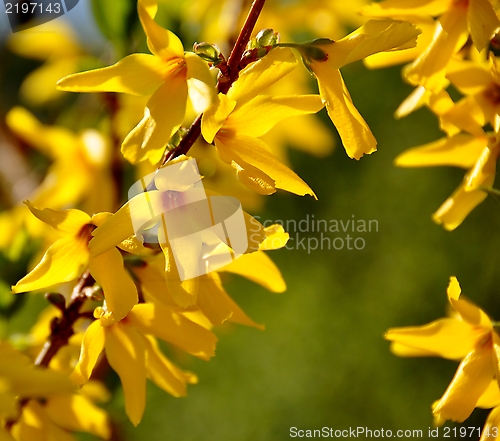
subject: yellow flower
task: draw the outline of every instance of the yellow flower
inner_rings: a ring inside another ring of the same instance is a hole
[[[20,90],[22,98],[31,104],[42,105],[60,98],[65,94],[56,89],[56,84],[59,79],[74,72],[78,68],[78,64],[85,55],[78,42],[71,28],[62,18],[38,26],[33,30],[28,29],[22,32],[12,33],[7,42],[7,47],[13,52],[24,57],[44,61],[43,65],[33,70],[22,83]]]
[[[74,387],[67,377],[60,373],[48,369],[35,367],[29,359],[12,348],[9,344],[0,341],[0,421],[10,418],[16,418],[18,411],[19,399],[26,398],[43,398],[55,394],[67,393],[73,391]]]
[[[91,256],[88,246],[92,231],[109,217],[110,213],[100,213],[91,217],[84,212],[74,209],[59,211],[48,209],[40,210],[34,207],[27,201],[26,203],[31,211],[36,217],[52,227],[63,236],[49,247],[39,264],[13,287],[12,291],[16,293],[44,289],[57,284],[72,281],[79,277],[88,266],[91,274],[103,290],[106,301],[108,313],[107,318],[111,321],[122,319],[138,300],[137,290],[134,283],[124,268],[123,259],[119,251],[113,247],[96,257]]]
[[[132,54],[113,65],[108,67],[71,75],[59,81],[58,86],[61,90],[77,92],[121,92],[136,95],[151,95],[146,106],[143,119],[139,123],[126,137],[122,145],[122,152],[126,159],[133,163],[149,159],[154,165],[160,161],[166,144],[182,123],[185,115],[188,97],[198,113],[203,111],[209,106],[215,95],[215,82],[206,63],[193,53],[184,53],[183,45],[176,35],[158,25],[154,20],[157,9],[157,2],[141,0],[138,4],[139,17],[147,37],[148,46],[153,55],[145,54]]]
[[[216,337],[209,331],[184,317],[165,305],[149,303],[135,305],[124,319],[113,324],[109,324],[106,311],[100,307],[95,310],[94,314],[98,319],[89,326],[84,336],[79,360],[72,377],[77,383],[82,384],[88,381],[100,354],[104,349],[109,364],[117,373],[120,378],[124,392],[126,412],[134,426],[139,423],[144,412],[146,396],[146,377],[150,379],[167,392],[175,396],[184,396],[186,392],[186,383],[196,383],[197,379],[193,374],[182,371],[167,359],[160,351],[154,336],[166,341],[199,358],[207,360],[214,355]]]
[[[349,35],[335,42],[326,40],[312,47],[320,50],[317,55],[311,57],[305,52],[306,61],[317,78],[320,93],[325,103],[329,116],[336,127],[349,157],[358,159],[365,154],[370,154],[376,150],[376,141],[367,124],[354,106],[339,69],[348,64],[362,59],[377,52],[404,49],[414,46],[419,32],[414,26],[409,23],[387,20],[373,21],[367,23]]]
[[[143,254],[149,250],[142,245],[144,240],[158,242],[164,254],[163,265],[163,275],[169,293],[176,304],[183,308],[196,305],[200,288],[206,284],[212,290],[215,282],[210,278],[197,277],[218,270],[223,270],[222,266],[249,253],[262,249],[276,249],[285,245],[289,236],[282,230],[271,227],[265,229],[256,219],[239,210],[229,238],[214,240],[213,232],[221,226],[221,219],[216,222],[211,218],[217,209],[208,203],[214,204],[222,197],[203,190],[193,161],[181,156],[164,169],[160,169],[153,181],[157,189],[140,193],[135,196],[91,233],[94,237],[89,244],[93,258],[97,257],[116,246],[120,247],[133,254]],[[268,276],[278,281],[282,279],[278,272],[269,270]],[[170,221],[173,207],[182,219]],[[196,216],[190,207],[189,202],[196,202]],[[169,173],[168,167],[175,167],[176,172]],[[249,267],[259,259],[255,260],[247,260]],[[143,182],[143,188],[151,187],[148,182]],[[176,234],[179,227],[183,230]]]
[[[450,165],[470,169],[457,189],[442,205],[433,215],[433,220],[448,230],[453,230],[459,226],[471,211],[487,197],[486,190],[492,187],[495,179],[497,160],[500,154],[500,145],[495,136],[489,136],[483,133],[482,136],[477,136],[460,133],[459,134],[422,146],[411,149],[398,156],[395,161],[397,166],[411,167],[445,165]]]
[[[455,87],[468,98],[469,107],[476,105],[483,111],[483,125],[488,121],[494,128],[495,132],[500,131],[500,73],[497,58],[490,52],[489,63],[481,64],[476,62],[465,60],[461,60],[451,64],[446,76]]]
[[[232,165],[237,171],[238,177],[248,187],[261,194],[273,194],[277,188],[286,190],[299,195],[314,194],[307,184],[271,153],[267,144],[259,138],[271,130],[274,125],[286,118],[318,112],[324,106],[318,95],[284,96],[260,95],[268,88],[296,67],[297,63],[291,50],[286,47],[273,50],[262,59],[244,69],[237,80],[231,87],[226,95],[220,94],[216,103],[202,115],[202,135],[207,142],[215,144],[220,158],[225,162]]]
[[[497,356],[500,346],[500,340],[489,317],[479,308],[468,301],[460,298],[461,290],[456,278],[451,277],[447,292],[448,297],[453,313],[453,317],[440,319],[427,325],[416,327],[395,328],[387,331],[385,338],[392,342],[391,349],[398,356],[436,356],[456,360],[462,360],[453,379],[442,397],[432,405],[433,413],[437,424],[441,424],[448,420],[462,422],[469,417],[483,395],[491,385],[493,379],[498,379],[500,365]]]
[[[76,134],[64,127],[43,125],[28,111],[21,107],[13,107],[6,116],[6,123],[13,132],[28,144],[50,158],[53,162],[48,168],[45,178],[30,198],[34,205],[61,208],[70,205],[82,204],[87,211],[92,212],[106,211],[114,208],[116,197],[115,185],[109,170],[112,158],[111,145],[108,139],[96,130],[88,129]]]
[[[435,1],[427,0],[415,3],[402,0],[388,0],[375,4],[373,4],[363,10],[366,15],[385,17],[403,17],[412,20],[428,21],[430,17],[440,17],[435,23],[434,37],[427,47],[404,71],[406,77],[411,84],[420,85],[436,93],[443,88],[446,69],[450,60],[464,45],[470,35],[471,39],[478,51],[482,51],[487,46],[489,41],[500,27],[500,22],[490,0],[439,0]]]

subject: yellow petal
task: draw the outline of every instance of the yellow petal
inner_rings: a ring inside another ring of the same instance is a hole
[[[44,408],[49,418],[62,428],[71,431],[82,431],[91,433],[102,438],[108,439],[110,435],[110,430],[106,412],[96,406],[88,399],[80,395],[73,394],[71,395],[62,395],[51,397],[46,403]]]
[[[500,21],[490,1],[486,0],[469,0],[468,5],[468,19],[470,32],[472,40],[479,52],[486,48],[490,40],[498,30],[500,27]]]
[[[460,5],[449,9],[436,23],[436,29],[433,42],[428,47],[415,61],[404,69],[404,75],[412,85],[420,85],[434,92],[438,92],[443,88],[445,79],[446,69],[450,59],[465,43],[468,36],[466,15],[467,11]]]
[[[228,98],[238,102],[239,107],[259,94],[263,93],[266,89],[292,71],[297,65],[297,61],[291,49],[287,48],[278,48],[273,50],[257,62],[251,64],[241,71],[238,80],[232,85],[227,94]]]
[[[163,305],[155,304],[137,304],[127,317],[131,324],[146,334],[151,334],[161,339],[177,346],[187,352],[200,358],[207,360],[214,355],[215,345],[217,339],[211,332],[192,322]]]
[[[186,78],[188,93],[193,108],[196,113],[204,113],[215,100],[217,95],[214,78],[211,73],[206,62],[196,55],[188,52],[184,57],[187,71]]]
[[[479,441],[488,441],[495,440],[499,439],[500,435],[499,429],[500,425],[500,407],[496,406],[490,413],[482,429],[481,433],[481,437]]]
[[[463,320],[470,324],[480,328],[475,330],[478,332],[484,332],[492,329],[492,324],[490,319],[479,307],[464,299],[460,299],[461,290],[458,281],[455,277],[451,277],[449,285],[447,289],[447,293],[449,301],[453,308],[459,313]],[[479,329],[483,327],[483,330]]]
[[[259,250],[274,250],[279,249],[285,247],[289,239],[289,234],[285,232],[283,226],[279,224],[276,224],[265,227],[265,233],[266,237],[264,241],[260,244]]]
[[[79,360],[71,377],[73,381],[80,385],[88,381],[100,355],[104,348],[105,340],[105,335],[104,330],[98,319],[89,325],[83,337]]]
[[[166,358],[159,349],[154,339],[150,338],[144,337],[144,341],[147,352],[147,369],[148,377],[158,386],[170,394],[176,397],[186,396],[186,380],[181,375],[184,373]],[[196,381],[196,377],[192,375],[190,382]]]
[[[462,422],[470,416],[481,396],[490,384],[493,377],[491,350],[487,349],[475,350],[466,356],[464,360],[460,363],[459,367],[454,377],[441,399],[433,404],[433,412],[438,424],[451,420],[457,422]]]
[[[484,150],[487,140],[486,136],[480,138],[466,134],[461,133],[450,137],[446,137],[428,144],[407,150],[398,156],[395,160],[395,165],[402,167],[410,167],[441,166],[446,165],[460,167],[468,169],[474,165],[481,154]]]
[[[479,399],[476,406],[480,408],[489,409],[500,405],[500,390],[497,379],[490,381],[490,384]]]
[[[162,157],[167,143],[181,125],[185,115],[187,99],[187,83],[182,74],[169,76],[165,83],[156,90],[149,100],[145,109],[143,118],[139,123],[127,136],[123,142],[121,150],[126,159],[135,164],[148,158],[152,164],[158,163]]]
[[[225,122],[230,113],[232,112],[236,105],[236,101],[229,99],[225,94],[219,94],[213,104],[202,116],[201,128],[203,137],[208,143],[212,143],[217,133]]]
[[[117,322],[125,317],[127,314],[138,301],[138,296],[137,289],[129,274],[124,267],[122,255],[115,247],[95,257],[90,258],[89,267],[90,272],[102,289],[105,297],[107,309],[110,314],[111,319]]]
[[[432,218],[437,224],[442,225],[447,231],[452,231],[459,226],[473,209],[486,199],[487,193],[483,191],[476,190],[470,191],[466,191],[464,181],[455,191],[439,208],[432,216]]]
[[[277,188],[283,189],[302,196],[308,194],[314,196],[314,193],[306,183],[297,175],[272,154],[265,143],[259,139],[241,135],[230,133],[226,135],[222,134],[217,136],[216,141],[216,146],[220,156],[225,161],[230,163],[233,161],[244,169],[246,163],[262,171],[274,180]]]
[[[214,277],[211,275],[200,276],[200,288],[196,305],[209,320],[214,325],[220,325],[225,321],[232,316],[233,312],[231,303],[227,301],[228,297],[220,284],[216,284]]]
[[[60,283],[72,281],[81,275],[89,260],[89,252],[86,240],[69,237],[58,240],[47,250],[39,264],[12,288],[12,292],[17,293],[44,289]]]
[[[79,233],[84,226],[90,224],[91,218],[89,215],[79,210],[75,209],[64,210],[58,211],[47,208],[40,210],[33,206],[29,201],[25,201],[25,203],[33,214],[36,217],[43,222],[51,226],[58,231],[63,234],[75,236]]]
[[[376,149],[377,143],[367,124],[357,110],[354,105],[340,73],[338,70],[329,69],[326,63],[315,63],[312,67],[318,81],[320,93],[325,101],[328,113],[331,119],[338,131],[345,149],[349,157],[358,159],[365,154],[372,154]]]
[[[212,304],[217,303],[222,305],[232,312],[227,319],[228,322],[254,327],[260,330],[264,330],[266,326],[256,323],[249,317],[243,311],[226,292],[223,287],[219,275],[216,273],[212,273],[207,277],[210,277],[214,283],[212,292],[218,300],[214,302],[215,299],[208,299]],[[212,305],[213,309],[217,308],[217,305]],[[204,294],[200,293],[200,298],[202,298]],[[202,310],[205,311],[206,307]],[[213,292],[217,290],[217,293]]]
[[[146,368],[145,349],[143,340],[139,334],[129,326],[118,323],[106,328],[106,343],[105,348],[108,361],[113,370],[118,374],[123,388],[125,399],[125,408],[127,415],[134,426],[138,425],[142,417],[145,408],[146,392]]]
[[[231,114],[224,125],[224,129],[233,130],[239,134],[254,137],[261,137],[274,127],[278,123],[283,120],[294,116],[310,114],[316,113],[325,106],[319,95],[295,95],[293,96],[259,96],[248,102],[243,106],[238,106],[238,109]]]
[[[228,265],[222,268],[221,271],[227,271],[245,277],[254,282],[259,284],[273,292],[284,292],[286,289],[286,284],[279,269],[269,257],[262,251],[243,255]]]
[[[256,193],[263,195],[270,195],[276,192],[276,181],[261,170],[243,161],[237,163],[233,161],[231,165],[237,170],[237,177],[240,182]]]
[[[330,46],[324,46],[329,58],[326,62],[314,62],[312,66],[313,70],[318,63],[325,63],[330,65],[332,69],[337,69],[345,65],[362,59],[379,52],[388,51],[413,47],[416,45],[416,39],[420,32],[415,26],[408,22],[389,20],[370,20],[357,30],[340,40],[335,42]]]
[[[184,49],[181,41],[175,34],[157,24],[151,15],[152,9],[146,9],[140,1],[138,4],[138,11],[140,20],[147,37],[148,46],[151,52],[157,56],[165,60],[168,60],[175,57],[183,57]]]
[[[474,349],[478,336],[473,326],[460,320],[449,318],[444,318],[430,323],[424,326],[397,328],[389,329],[384,337],[388,340],[403,345],[420,350],[426,351],[440,357],[451,359],[459,359],[464,357]]]
[[[61,79],[57,84],[59,90],[74,92],[121,92],[136,95],[148,95],[154,92],[165,80],[166,73],[170,70],[170,66],[159,58],[148,54],[133,54],[124,58],[112,66],[74,74]]]
[[[91,254],[94,257],[116,246],[133,235],[146,224],[161,213],[162,200],[160,191],[149,191],[135,196],[128,202],[122,206],[119,210],[92,232],[93,238],[89,243]]]
[[[447,77],[456,88],[462,93],[468,95],[476,94],[482,92],[490,85],[492,80],[491,75],[485,68],[483,65],[467,60],[460,60],[459,62],[451,63],[447,72]]]

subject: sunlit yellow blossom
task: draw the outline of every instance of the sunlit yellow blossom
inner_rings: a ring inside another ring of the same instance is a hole
[[[12,291],[16,293],[44,289],[57,284],[74,280],[79,277],[88,265],[91,274],[103,290],[106,300],[109,320],[121,320],[138,300],[137,290],[132,280],[124,268],[122,256],[116,248],[112,247],[100,255],[95,257],[90,256],[90,251],[88,247],[92,231],[109,217],[109,213],[101,213],[91,217],[84,212],[74,209],[59,211],[49,209],[39,210],[26,202],[31,211],[37,218],[50,225],[63,237],[50,246],[39,264],[13,287]]]
[[[365,14],[374,16],[407,17],[413,17],[422,20],[428,17],[440,17],[436,20],[433,40],[414,62],[405,68],[405,76],[412,85],[420,85],[436,93],[443,88],[446,69],[451,57],[457,53],[464,45],[470,35],[474,44],[479,51],[483,50],[500,26],[500,22],[490,0],[429,0],[418,2],[411,2],[403,0],[387,0],[363,9]]]
[[[271,153],[266,143],[258,138],[268,132],[276,123],[289,117],[319,112],[323,105],[318,95],[284,96],[260,95],[269,87],[297,66],[293,53],[288,48],[276,49],[259,61],[250,65],[240,73],[239,79],[233,84],[226,95],[219,94],[219,98],[215,105],[207,110],[202,119],[202,134],[207,142],[214,143],[221,159],[235,168],[242,183],[261,194],[270,194],[275,192],[277,187],[300,195],[314,194],[308,185]]]
[[[476,136],[461,133],[420,147],[408,150],[397,157],[395,161],[396,165],[407,167],[450,165],[470,169],[457,189],[433,215],[433,220],[448,230],[453,230],[459,226],[471,211],[487,197],[486,189],[491,188],[495,179],[497,160],[500,154],[500,145],[495,136],[488,135]]]
[[[404,49],[414,46],[419,32],[414,26],[409,23],[387,20],[373,21],[368,22],[360,28],[340,40],[333,42],[326,42],[317,46],[325,55],[324,59],[317,57],[306,60],[318,80],[320,94],[325,102],[329,116],[338,130],[344,146],[349,157],[358,159],[365,154],[370,154],[376,150],[376,141],[367,124],[354,106],[339,69],[347,64],[360,60],[377,52]]]
[[[36,30],[27,29],[23,32],[13,32],[7,42],[7,47],[13,52],[24,57],[45,61],[42,66],[33,70],[22,83],[20,90],[22,98],[30,104],[41,105],[59,98],[64,94],[56,88],[56,84],[59,79],[74,72],[84,55],[70,26],[61,18],[36,27]]]
[[[453,85],[462,93],[468,97],[469,109],[475,104],[483,111],[483,125],[488,121],[493,127],[497,133],[500,128],[500,72],[498,66],[498,59],[492,54],[490,54],[489,63],[481,64],[466,60],[461,60],[451,64],[447,74],[447,77]]]
[[[111,434],[107,414],[86,397],[79,394],[60,394],[49,398],[42,404],[34,400],[30,400],[23,406],[21,415],[10,431],[17,441],[23,441],[61,439],[70,441],[75,439],[69,431],[87,432],[108,440]]]
[[[84,336],[79,362],[75,368],[73,379],[81,384],[89,380],[100,353],[104,350],[109,363],[119,376],[124,390],[126,412],[133,424],[138,425],[144,412],[146,396],[146,378],[150,379],[167,392],[175,396],[182,396],[186,394],[186,383],[194,383],[198,380],[193,374],[182,371],[167,359],[158,348],[155,337],[162,339],[199,358],[207,360],[214,355],[216,337],[209,331],[184,317],[165,305],[149,303],[136,305],[121,322],[109,324],[106,311],[98,307],[94,313],[98,319],[89,326]]]
[[[480,399],[490,386],[494,378],[498,379],[500,365],[497,356],[500,344],[500,340],[489,317],[480,309],[468,301],[460,298],[461,290],[456,278],[452,276],[447,290],[449,302],[454,313],[452,317],[440,319],[427,325],[416,327],[396,328],[388,330],[384,337],[392,342],[391,349],[396,355],[405,356],[439,356],[445,358],[462,360],[453,379],[441,399],[433,403],[433,413],[437,424],[441,424],[448,420],[462,422],[467,419],[477,405]]]
[[[159,162],[163,154],[165,146],[172,135],[178,130],[184,119],[188,96],[197,112],[202,112],[209,106],[215,94],[214,80],[206,63],[193,53],[184,52],[182,43],[176,35],[158,25],[154,20],[157,10],[156,2],[143,0],[138,3],[139,16],[147,38],[148,46],[153,55],[145,54],[131,54],[114,65],[100,69],[71,75],[59,81],[58,85],[61,90],[77,92],[102,92],[106,91],[121,92],[136,95],[151,95],[144,112],[144,117],[123,141],[122,152],[126,159],[133,163],[148,159],[155,164]]]
[[[85,210],[92,212],[107,211],[113,209],[116,201],[115,186],[109,169],[111,161],[111,146],[109,140],[99,132],[93,129],[88,129],[76,134],[64,127],[43,125],[29,112],[25,108],[15,107],[7,113],[6,121],[10,129],[26,143],[50,158],[53,162],[48,168],[45,178],[34,193],[30,197],[31,202],[37,206],[48,206],[58,209],[71,205],[82,204]]]
[[[141,242],[150,235],[153,241],[159,244],[163,252],[163,276],[171,298],[179,307],[186,308],[197,304],[198,296],[201,291],[200,287],[206,284],[213,291],[215,282],[210,277],[204,278],[199,276],[220,268],[220,266],[211,266],[210,260],[211,256],[215,257],[226,248],[233,254],[235,249],[233,243],[224,247],[219,240],[216,249],[211,246],[211,237],[203,234],[209,227],[205,222],[207,218],[200,213],[200,218],[191,218],[188,212],[182,211],[186,215],[183,224],[191,226],[186,230],[199,231],[201,235],[194,240],[187,234],[182,246],[182,257],[178,253],[174,256],[171,231],[167,231],[166,213],[181,200],[186,208],[190,202],[207,200],[207,198],[221,198],[200,188],[199,176],[192,181],[193,164],[183,156],[173,162],[184,173],[160,174],[174,165],[169,165],[166,170],[162,168],[154,179],[155,189],[140,193],[130,200],[92,233],[94,237],[89,244],[92,255],[97,257],[116,246],[121,247],[133,254],[143,254],[144,247]],[[277,230],[272,227],[265,229],[257,220],[242,211],[242,230],[237,232],[245,248],[238,251],[238,255],[255,252],[260,249],[275,249],[284,246],[288,237],[282,230]],[[282,280],[279,272],[270,271],[268,275],[277,280]],[[130,246],[126,241],[130,241],[136,248]],[[250,268],[254,260],[249,259]]]

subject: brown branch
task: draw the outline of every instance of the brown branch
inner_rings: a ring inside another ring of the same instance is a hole
[[[241,69],[239,65],[260,14],[265,4],[265,0],[254,0],[247,17],[227,62],[227,75],[223,75],[219,74],[217,88],[220,93],[226,94],[233,83],[237,80]],[[162,163],[162,165],[179,156],[187,153],[197,140],[201,133],[201,114],[193,123],[184,137],[176,148],[168,151]]]
[[[95,281],[87,269],[80,278],[77,284],[74,288],[71,297],[70,302],[67,308],[61,307],[62,313],[62,317],[53,319],[51,323],[51,333],[48,339],[44,345],[35,362],[35,365],[47,367],[60,348],[68,344],[69,339],[74,333],[74,324],[82,315],[80,309],[88,298],[85,292],[88,287],[94,285]]]

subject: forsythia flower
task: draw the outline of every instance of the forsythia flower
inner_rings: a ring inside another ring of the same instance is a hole
[[[202,116],[202,135],[208,143],[214,143],[221,159],[234,167],[237,171],[238,177],[245,185],[261,194],[272,194],[279,188],[301,195],[314,194],[308,185],[271,153],[266,143],[258,138],[269,132],[276,123],[289,117],[319,112],[324,105],[318,95],[282,96],[259,95],[297,66],[297,62],[290,49],[286,48],[273,50],[261,60],[252,64],[242,71],[238,79],[231,87],[226,95],[220,93],[215,105],[207,110]]]
[[[462,133],[419,147],[408,150],[397,157],[395,161],[396,165],[407,167],[451,165],[470,169],[464,178],[462,183],[434,214],[433,219],[436,223],[441,224],[448,230],[453,230],[459,226],[471,211],[487,197],[486,190],[492,187],[495,179],[497,159],[500,155],[500,144],[496,136],[489,135],[475,136]]]
[[[449,318],[444,318],[423,326],[417,327],[395,328],[387,331],[385,338],[392,342],[391,349],[398,356],[439,356],[445,358],[462,360],[453,379],[441,399],[435,402],[432,407],[434,416],[437,424],[441,424],[448,420],[462,422],[468,418],[484,394],[489,391],[493,381],[498,382],[500,366],[498,356],[500,346],[500,338],[494,329],[494,325],[490,319],[482,310],[466,300],[460,298],[461,290],[456,278],[451,277],[447,292],[448,299],[453,310],[453,316]],[[498,391],[498,386],[493,384],[494,388]]]
[[[96,130],[88,129],[76,134],[63,127],[42,125],[29,111],[21,107],[13,107],[6,116],[6,122],[10,129],[25,142],[50,158],[53,162],[49,167],[44,180],[30,197],[31,202],[37,206],[49,206],[55,208],[62,208],[66,206],[82,203],[89,212],[105,211],[114,208],[116,196],[115,185],[110,171],[111,155],[111,146],[109,140]]]
[[[175,396],[186,395],[185,384],[197,382],[196,375],[182,371],[170,362],[160,351],[154,336],[166,341],[201,359],[207,360],[214,355],[216,337],[211,332],[186,318],[164,305],[148,303],[135,305],[124,319],[114,324],[109,324],[105,310],[99,307],[93,312],[97,319],[89,326],[84,335],[80,357],[72,377],[77,383],[82,384],[88,381],[100,354],[104,350],[109,363],[119,376],[124,390],[126,412],[133,424],[138,425],[144,412],[146,396],[146,377],[150,379],[167,392]]]
[[[157,10],[157,2],[142,0],[138,3],[139,17],[147,37],[148,46],[153,55],[143,54],[131,54],[114,65],[109,67],[71,75],[59,81],[58,85],[61,90],[77,92],[121,92],[136,95],[151,95],[144,112],[144,117],[123,141],[122,152],[126,159],[134,164],[148,158],[153,165],[160,161],[166,144],[182,123],[185,115],[188,96],[197,112],[202,112],[209,106],[215,95],[215,87],[214,80],[206,63],[194,53],[184,52],[182,43],[176,35],[158,25],[154,20]]]
[[[365,8],[363,12],[368,15],[387,17],[401,17],[408,18],[413,21],[417,16],[419,21],[425,21],[434,16],[439,16],[435,23],[435,31],[432,41],[425,49],[404,71],[405,76],[411,84],[420,86],[437,93],[443,88],[447,66],[450,60],[464,45],[470,35],[473,43],[479,52],[487,46],[489,41],[500,27],[500,21],[493,6],[489,0],[441,0],[435,1],[427,0],[415,3],[402,0],[386,0]]]
[[[307,46],[301,50],[298,44],[298,48],[304,56],[306,62],[318,80],[320,94],[325,102],[329,116],[336,127],[349,157],[358,159],[365,154],[370,154],[376,150],[376,141],[368,126],[353,104],[340,72],[340,68],[348,64],[362,59],[378,52],[405,49],[414,46],[419,32],[411,23],[388,20],[371,20],[352,33],[338,41],[322,40]],[[308,49],[312,46],[319,51],[308,53]]]
[[[33,214],[42,221],[50,225],[63,236],[49,247],[39,264],[13,287],[12,292],[17,293],[42,289],[58,284],[71,281],[79,277],[88,265],[91,274],[102,288],[106,299],[108,320],[121,320],[138,300],[137,290],[134,283],[124,268],[122,256],[116,248],[112,247],[100,255],[95,257],[91,256],[88,246],[91,237],[91,232],[110,215],[106,213],[97,214],[91,217],[84,212],[74,209],[59,211],[48,209],[40,210],[34,207],[27,201],[26,203]]]

